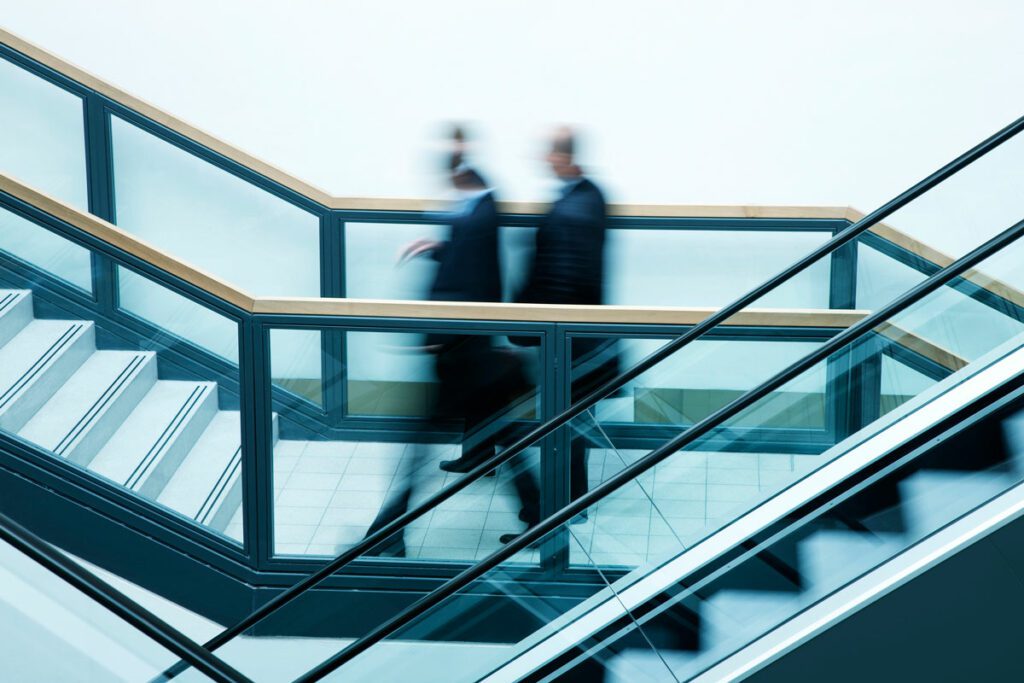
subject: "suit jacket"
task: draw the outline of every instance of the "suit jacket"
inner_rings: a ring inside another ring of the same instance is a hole
[[[452,214],[449,239],[432,253],[439,265],[429,295],[430,300],[500,302],[502,298],[501,285],[501,275],[498,251],[498,218],[495,200],[489,191],[481,197],[472,199],[470,209]]]
[[[584,178],[554,203],[537,231],[534,259],[524,288],[517,298],[518,302],[560,304],[603,304],[604,250],[606,226],[606,209],[604,197],[596,185]]]
[[[537,231],[534,259],[524,288],[517,298],[518,302],[531,303],[599,305],[604,303],[604,250],[607,220],[605,200],[599,188],[584,177],[554,203]],[[572,340],[571,357],[573,366],[572,395],[574,401],[619,373],[618,345],[611,339],[577,337]],[[538,340],[533,337],[509,337],[513,343],[523,346],[537,346]]]

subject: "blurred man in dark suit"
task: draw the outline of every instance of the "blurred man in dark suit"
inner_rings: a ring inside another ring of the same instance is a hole
[[[576,161],[576,136],[569,127],[561,127],[554,132],[546,161],[561,184],[558,196],[537,231],[534,257],[525,285],[516,300],[524,303],[601,305],[604,301],[604,253],[607,219],[605,198],[599,188],[586,177]],[[604,340],[578,338],[573,340],[571,355],[573,367],[572,401],[577,400],[618,373],[618,360],[611,343]],[[520,465],[514,482],[522,503],[520,518],[531,527],[540,521],[539,492],[535,477]],[[588,490],[585,437],[573,438],[570,450],[570,487],[573,500]],[[529,345],[536,340],[514,338],[515,343]],[[500,539],[506,543],[518,534],[504,534]]]
[[[425,431],[443,430],[454,421],[464,423],[463,453],[458,459],[441,463],[441,470],[463,473],[493,454],[505,422],[498,417],[518,396],[529,391],[518,356],[494,348],[491,336],[479,334],[427,334],[424,349],[433,356],[439,390],[424,424]],[[446,161],[449,177],[458,196],[448,215],[449,232],[445,241],[418,240],[408,245],[400,255],[400,262],[423,255],[432,257],[439,263],[427,297],[434,301],[500,302],[502,298],[498,242],[498,215],[493,194],[481,176],[467,164],[465,133],[457,126],[451,136],[451,148]],[[416,443],[401,475],[402,483],[385,504],[367,533],[371,533],[405,512],[427,456],[424,444]],[[404,545],[400,538],[393,538],[385,550],[389,554],[404,555]]]

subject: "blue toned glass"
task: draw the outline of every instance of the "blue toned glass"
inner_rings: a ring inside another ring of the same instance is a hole
[[[81,98],[0,57],[0,171],[71,204],[79,209],[88,210],[83,105]]]
[[[186,262],[196,266],[256,296],[317,297],[320,292],[320,218],[181,149],[117,117],[112,117],[111,127],[117,226]]]

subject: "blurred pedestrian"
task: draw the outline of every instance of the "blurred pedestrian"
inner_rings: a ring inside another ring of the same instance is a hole
[[[601,190],[585,174],[576,160],[577,136],[571,128],[562,126],[554,131],[546,158],[547,165],[560,182],[558,195],[536,232],[534,256],[525,285],[515,300],[522,303],[599,305],[604,303],[604,252],[607,223],[606,203]],[[573,373],[571,394],[573,402],[618,373],[618,357],[613,344],[607,340],[577,337],[573,340],[571,354]],[[522,505],[519,518],[531,527],[540,521],[539,489],[535,475],[520,462],[513,480]],[[572,499],[578,498],[588,490],[587,469],[587,444],[584,435],[570,439],[570,487]],[[537,344],[536,338],[514,337],[512,342],[525,346]],[[510,533],[501,536],[501,542],[507,543],[519,534]]]
[[[425,336],[425,351],[433,356],[439,392],[429,409],[423,430],[436,432],[446,428],[454,421],[463,423],[463,453],[458,459],[441,463],[441,469],[451,472],[465,472],[494,453],[503,422],[493,419],[519,394],[527,390],[518,356],[494,348],[491,336],[483,334],[433,334]],[[446,169],[457,197],[448,215],[449,229],[447,239],[440,241],[420,239],[406,246],[400,255],[399,262],[420,256],[428,256],[439,262],[428,296],[435,301],[500,302],[502,298],[498,242],[498,216],[493,193],[479,173],[468,165],[466,157],[466,138],[462,127],[455,127],[451,137],[451,147],[446,159]],[[405,512],[428,457],[426,444],[416,442],[399,475],[400,482],[383,506],[367,533],[371,533]],[[402,538],[391,538],[384,549],[389,555],[405,555]]]

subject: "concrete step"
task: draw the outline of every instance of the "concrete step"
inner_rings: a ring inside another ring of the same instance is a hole
[[[1021,480],[1018,476],[1004,472],[933,470],[925,470],[914,473],[900,483],[900,488],[908,530],[916,540],[945,526],[975,508],[1007,490]]]
[[[204,525],[219,531],[224,530],[241,504],[241,437],[240,414],[235,411],[219,411],[213,418],[192,449],[185,457],[157,498],[159,502]]]
[[[184,459],[157,498],[158,502],[213,530],[225,532],[241,506],[242,498],[241,465],[241,436],[240,413],[236,411],[218,411],[195,445]],[[278,415],[272,414],[273,441],[278,441]],[[242,541],[240,534],[231,536],[238,541]]]
[[[821,530],[810,535],[799,544],[800,570],[806,581],[808,597],[818,598],[837,589],[871,569],[888,560],[907,547],[909,541],[901,534],[880,534],[864,532],[829,530]]]
[[[23,428],[86,361],[95,352],[95,333],[93,322],[46,320],[32,320],[0,349],[0,429],[16,433]]]
[[[89,465],[91,470],[108,478],[149,498],[156,498],[192,449],[218,411],[217,384],[210,382],[196,382],[159,380],[151,388]]]
[[[18,432],[21,436],[76,464],[87,466],[121,425],[157,380],[156,355],[152,352],[120,351],[95,351]]]
[[[33,307],[31,290],[0,290],[0,349],[25,328],[33,319]]]

